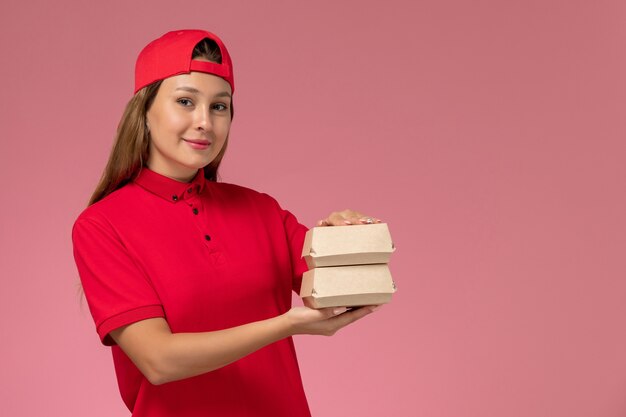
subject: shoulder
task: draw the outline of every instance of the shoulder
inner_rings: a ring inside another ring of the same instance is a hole
[[[222,197],[228,197],[236,199],[242,198],[258,204],[262,204],[270,206],[279,206],[277,200],[272,196],[267,193],[244,186],[225,182],[216,182],[212,185],[214,191]]]
[[[287,216],[293,216],[291,213],[284,209],[276,199],[268,193],[243,186],[229,183],[219,182],[213,184],[212,194],[219,203],[220,209],[236,214],[246,216],[253,216],[261,221],[268,222],[272,219],[279,223],[284,223]]]
[[[73,225],[74,229],[78,223],[96,224],[104,227],[111,226],[111,222],[116,218],[122,216],[138,204],[137,199],[137,187],[133,184],[128,184],[111,193],[95,203],[83,209],[76,218]]]
[[[237,184],[225,182],[211,182],[213,187],[221,192],[227,193],[234,194],[248,195],[256,198],[260,197],[267,196],[267,194],[248,187]]]

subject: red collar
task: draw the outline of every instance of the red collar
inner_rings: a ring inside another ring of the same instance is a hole
[[[204,189],[207,181],[204,176],[204,169],[199,169],[194,178],[189,182],[182,182],[168,177],[158,173],[146,167],[143,167],[134,182],[148,191],[174,203],[178,201],[186,199],[201,193]]]

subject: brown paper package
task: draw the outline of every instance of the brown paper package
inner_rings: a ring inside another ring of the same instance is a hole
[[[304,273],[300,294],[305,305],[312,308],[319,308],[345,306],[350,307],[388,303],[396,289],[388,265],[391,254],[395,251],[387,224],[341,226],[314,227],[307,232],[302,253],[310,269]]]

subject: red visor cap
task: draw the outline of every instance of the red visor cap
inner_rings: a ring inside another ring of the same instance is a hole
[[[231,58],[223,42],[213,33],[202,30],[188,30],[170,31],[145,46],[138,56],[135,67],[135,93],[144,87],[156,81],[180,74],[188,73],[195,71],[216,75],[226,80],[230,84],[233,94],[235,89]],[[205,37],[216,42],[222,55],[222,63],[220,64],[191,59],[194,47]]]

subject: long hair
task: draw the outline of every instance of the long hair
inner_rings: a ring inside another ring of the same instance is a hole
[[[93,204],[135,179],[148,159],[150,138],[146,125],[146,114],[154,100],[162,81],[159,80],[139,90],[128,102],[118,126],[113,147],[104,171],[98,184],[89,201],[88,206]],[[212,40],[205,38],[196,45],[193,51],[192,59],[200,57],[216,63],[222,63],[222,57],[218,45]],[[228,134],[220,153],[204,168],[205,179],[216,182],[218,178],[218,169],[227,148],[228,140]],[[231,120],[235,114],[231,102]]]

